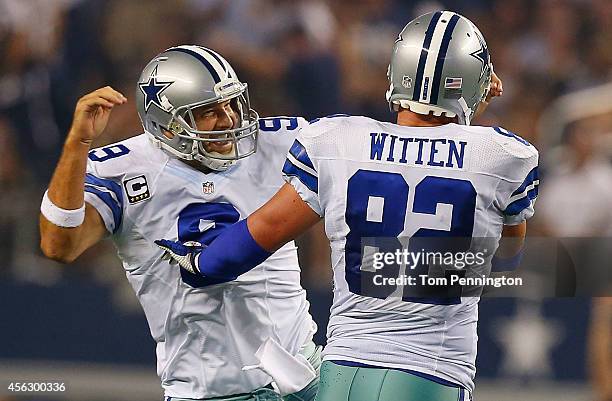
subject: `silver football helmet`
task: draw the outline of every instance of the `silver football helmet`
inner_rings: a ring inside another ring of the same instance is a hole
[[[420,114],[432,113],[437,116],[457,117],[460,124],[469,125],[473,114],[482,100],[487,96],[490,86],[493,69],[488,49],[483,36],[476,26],[466,18],[451,11],[438,11],[423,15],[411,21],[404,27],[395,43],[388,71],[390,87],[386,94],[386,98],[392,110],[397,111],[401,107]]]
[[[136,100],[138,113],[144,128],[156,144],[175,156],[184,160],[196,160],[209,169],[220,171],[225,170],[238,160],[254,153],[257,148],[258,122],[258,114],[250,107],[247,84],[240,81],[229,63],[216,52],[200,46],[184,45],[167,49],[149,62],[142,72],[136,88]],[[227,101],[228,99],[239,120],[231,129],[215,131],[202,131],[197,128],[193,110],[200,107]],[[211,143],[232,143],[231,151],[221,153],[211,150]]]

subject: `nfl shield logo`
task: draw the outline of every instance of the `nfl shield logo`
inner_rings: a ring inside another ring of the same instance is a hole
[[[214,193],[214,183],[209,181],[202,184],[203,193],[206,194],[210,194]]]
[[[410,76],[406,75],[405,74],[402,78],[402,86],[405,88],[411,88],[412,86],[412,79]]]

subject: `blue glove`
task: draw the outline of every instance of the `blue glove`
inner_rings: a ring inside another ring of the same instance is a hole
[[[174,241],[163,239],[154,241],[156,245],[165,251],[163,258],[167,258],[175,261],[184,269],[193,274],[202,275],[198,267],[198,258],[204,247],[195,242],[190,242],[182,243],[178,241]]]

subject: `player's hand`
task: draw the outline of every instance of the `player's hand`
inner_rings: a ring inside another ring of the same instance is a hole
[[[502,96],[503,92],[503,84],[501,80],[494,71],[492,74],[490,90],[486,100],[488,103],[494,97]]]
[[[203,248],[201,245],[194,243],[182,243],[178,241],[172,241],[164,239],[154,241],[156,245],[165,251],[163,258],[167,258],[178,263],[182,268],[193,274],[201,275],[197,265],[198,257]]]
[[[115,106],[123,104],[127,102],[126,97],[122,94],[109,86],[106,86],[83,96],[78,101],[76,105],[72,124],[68,137],[89,145],[90,143],[102,134],[108,122],[109,117],[112,110]]]
[[[494,71],[491,78],[490,89],[485,99],[479,105],[474,115],[473,119],[477,118],[484,113],[489,104],[494,97],[498,97],[503,95],[503,84],[501,80]]]

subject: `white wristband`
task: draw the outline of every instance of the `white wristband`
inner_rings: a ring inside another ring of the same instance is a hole
[[[80,226],[83,222],[85,217],[85,204],[78,209],[70,210],[60,208],[51,201],[48,196],[48,191],[46,191],[43,197],[40,210],[43,216],[49,221],[55,225],[61,227],[71,228]]]

